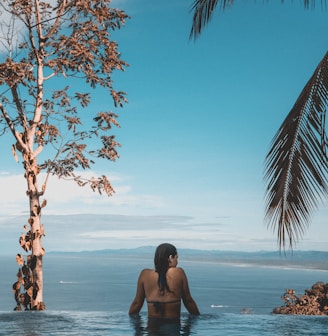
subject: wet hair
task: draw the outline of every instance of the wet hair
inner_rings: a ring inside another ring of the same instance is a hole
[[[164,295],[165,289],[169,292],[171,292],[167,283],[166,278],[166,273],[169,267],[169,261],[168,259],[170,255],[175,256],[177,255],[177,249],[171,244],[167,243],[163,243],[158,246],[155,252],[154,260],[155,270],[159,275],[158,279],[158,283],[159,289],[161,295]]]

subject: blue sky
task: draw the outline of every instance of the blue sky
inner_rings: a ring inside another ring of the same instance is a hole
[[[112,197],[100,196],[65,181],[51,180],[46,195],[48,206],[44,209],[43,218],[47,235],[44,240],[46,250],[75,250],[136,247],[169,241],[181,248],[191,248],[252,251],[277,249],[276,236],[264,221],[264,186],[263,178],[264,160],[272,138],[326,51],[326,37],[328,29],[327,13],[320,8],[305,10],[301,2],[283,4],[272,1],[267,3],[239,2],[223,13],[218,11],[197,42],[188,40],[192,17],[190,11],[192,0],[171,1],[117,0],[113,5],[124,9],[132,17],[123,28],[115,33],[123,59],[131,65],[125,72],[114,74],[115,88],[127,92],[129,103],[122,109],[118,109],[121,128],[115,132],[122,147],[120,151],[121,158],[115,163],[101,162],[91,174],[108,174],[117,193]],[[0,219],[2,251],[17,251],[20,231],[25,223],[29,205],[25,196],[25,186],[20,167],[11,156],[8,139],[2,139],[7,146],[2,149],[5,158],[0,165],[1,200]],[[296,249],[328,250],[327,203],[320,208]],[[112,109],[111,98],[97,89],[93,93],[93,109],[103,110]]]

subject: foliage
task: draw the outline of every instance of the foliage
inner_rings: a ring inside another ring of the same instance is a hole
[[[234,4],[234,0],[194,0],[191,10],[193,12],[193,16],[192,25],[190,33],[190,39],[199,37],[203,30],[207,25],[212,18],[215,11],[218,6],[222,11],[230,7]],[[316,0],[303,0],[304,6],[305,8],[309,8],[310,5],[315,6]],[[325,1],[321,1],[322,7]],[[285,0],[281,0],[282,4]]]
[[[322,198],[326,198],[328,190],[327,175],[328,171],[326,150],[328,143],[326,132],[326,109],[328,101],[328,53],[326,53],[313,75],[305,86],[292,109],[280,127],[273,140],[271,148],[266,156],[265,179],[267,183],[266,192],[266,219],[271,227],[276,230],[279,247],[285,249],[288,240],[289,246],[292,250],[295,243],[302,235],[309,223],[313,212],[317,207]],[[222,11],[233,4],[234,0],[195,0],[192,7],[193,19],[190,37],[196,39],[211,19],[215,10],[218,5]],[[317,1],[304,0],[304,7],[315,6]],[[321,7],[327,2],[322,1]]]
[[[328,100],[328,54],[327,52],[301,93],[293,107],[276,133],[270,150],[266,158],[266,172],[265,177],[267,181],[266,200],[266,217],[278,234],[279,245],[284,247],[288,239],[290,248],[303,235],[304,227],[308,225],[312,213],[317,207],[322,195],[327,196],[328,188],[328,170],[326,149],[328,144],[326,132],[326,108]]]
[[[22,284],[30,299],[24,301],[16,292],[16,299],[18,307],[22,304],[27,309],[44,309],[42,298],[42,258],[44,250],[40,241],[45,232],[40,221],[42,208],[46,205],[46,201],[40,202],[40,197],[44,195],[49,175],[55,175],[61,178],[72,179],[80,186],[88,185],[94,190],[111,195],[114,191],[107,177],[103,176],[97,178],[85,179],[76,174],[77,170],[90,169],[98,159],[116,160],[119,156],[115,136],[108,134],[113,125],[118,127],[117,114],[111,111],[101,111],[96,113],[89,108],[92,94],[80,90],[100,88],[107,91],[115,107],[122,107],[126,100],[124,92],[114,90],[112,77],[115,70],[123,71],[127,65],[120,57],[117,43],[112,40],[112,32],[122,27],[128,17],[122,10],[110,8],[111,0],[50,0],[46,1],[2,0],[0,5],[2,22],[1,26],[2,36],[1,43],[5,56],[0,64],[0,85],[2,89],[0,100],[0,134],[11,133],[14,140],[12,152],[16,161],[22,160],[27,186],[27,196],[29,197],[30,215],[25,233],[20,237],[20,244],[25,251],[32,251],[27,263],[23,262],[23,269],[19,272],[15,290]],[[38,185],[39,174],[42,170],[47,175],[40,189]],[[79,87],[79,91],[73,90],[72,84]],[[43,161],[38,163],[41,153]],[[25,274],[30,274],[27,282]],[[81,110],[87,111],[82,116]],[[18,254],[17,260],[22,263]]]

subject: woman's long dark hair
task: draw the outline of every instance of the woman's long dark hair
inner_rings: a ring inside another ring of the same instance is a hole
[[[169,292],[171,292],[167,283],[166,278],[166,273],[169,267],[169,261],[168,259],[170,255],[175,256],[177,255],[177,249],[171,244],[167,243],[163,243],[158,246],[155,252],[154,263],[155,267],[155,271],[159,274],[158,281],[159,290],[161,295],[164,295],[165,289]]]

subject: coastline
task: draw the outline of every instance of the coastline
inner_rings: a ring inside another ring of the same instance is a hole
[[[294,269],[298,269],[312,271],[328,271],[328,252],[324,251],[295,251],[292,253],[285,254],[278,251],[262,251],[254,252],[232,251],[211,250],[179,249],[180,263],[197,262],[208,263],[212,263],[224,265],[229,265],[237,267],[256,267]],[[58,251],[48,252],[48,256],[52,255],[63,256],[65,255],[70,256],[100,256],[120,258],[138,259],[152,260],[155,247],[151,246],[145,246],[132,249],[112,249],[88,251],[68,252]]]
[[[305,261],[294,262],[286,261],[281,261],[281,262],[274,260],[259,260],[253,259],[255,260],[239,259],[227,260],[215,259],[211,260],[205,259],[199,259],[195,258],[193,261],[217,264],[236,267],[244,267],[273,268],[291,270],[315,271],[320,272],[324,272],[328,271],[328,263]],[[190,260],[186,259],[187,262],[192,261]]]

